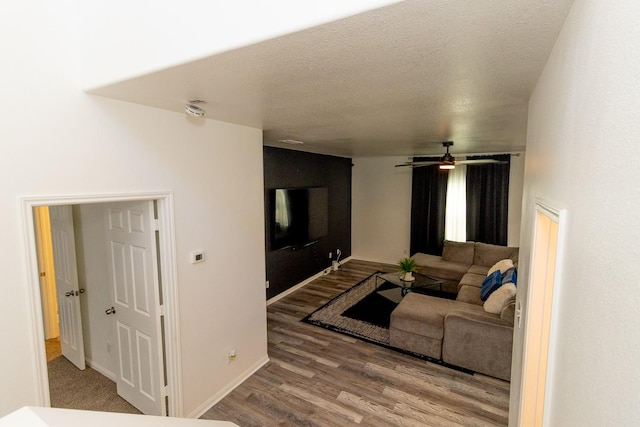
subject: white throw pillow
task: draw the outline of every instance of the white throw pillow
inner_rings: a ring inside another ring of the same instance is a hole
[[[490,268],[487,274],[488,277],[491,273],[492,273],[497,270],[500,270],[502,274],[503,273],[507,270],[513,267],[514,267],[513,261],[510,259],[504,259],[499,261]]]
[[[496,314],[500,314],[506,303],[509,300],[516,295],[516,287],[513,283],[509,282],[504,284],[498,289],[492,293],[490,295],[483,305],[485,311],[489,313]]]

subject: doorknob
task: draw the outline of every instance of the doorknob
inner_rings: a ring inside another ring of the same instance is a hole
[[[116,313],[116,311],[114,307],[112,307],[110,308],[106,310],[105,309],[105,314],[108,315]]]

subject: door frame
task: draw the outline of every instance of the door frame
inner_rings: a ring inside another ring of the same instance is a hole
[[[520,376],[517,416],[513,421],[519,426],[531,425],[532,420],[523,418],[533,416],[537,425],[549,425],[548,403],[553,392],[551,379],[555,377],[554,344],[557,340],[558,328],[559,306],[558,302],[561,297],[561,284],[567,215],[566,209],[557,208],[547,201],[537,198],[534,201],[528,286],[524,310],[520,309],[515,322],[524,322]],[[557,231],[552,238],[541,234],[544,228],[539,216],[556,224]],[[544,287],[531,291],[535,277],[544,277]],[[553,271],[549,273],[549,254],[548,249],[552,246],[554,251]],[[545,245],[542,251],[544,256],[538,260],[536,250],[539,241]],[[543,268],[536,271],[536,268],[544,264]],[[555,245],[550,245],[555,237]]]
[[[33,368],[36,380],[36,394],[39,398],[35,405],[51,407],[49,388],[40,287],[33,207],[42,206],[92,204],[142,200],[156,200],[159,220],[161,224],[159,228],[160,240],[159,248],[160,270],[162,281],[161,285],[164,301],[164,331],[165,357],[167,377],[168,415],[174,417],[183,417],[181,355],[177,269],[177,261],[175,241],[174,201],[172,192],[158,192],[95,194],[86,194],[59,196],[25,197],[20,199],[22,209],[24,246],[26,252],[28,293],[30,304],[30,326],[29,333],[37,358]]]

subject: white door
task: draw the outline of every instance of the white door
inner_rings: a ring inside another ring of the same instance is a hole
[[[164,396],[164,379],[161,348],[159,285],[157,252],[152,200],[108,204],[104,206],[109,283],[115,314],[115,325],[116,375],[117,393],[146,415],[164,415],[166,406]]]
[[[58,338],[60,334],[58,316],[58,308],[55,281],[55,273],[53,255],[49,214],[49,209],[47,205],[33,208],[34,216],[37,254],[39,269],[40,285],[45,339]]]
[[[56,284],[56,293],[57,297],[61,347],[62,353],[65,357],[81,370],[85,370],[85,360],[79,293],[72,211],[72,206],[50,206],[49,212]]]

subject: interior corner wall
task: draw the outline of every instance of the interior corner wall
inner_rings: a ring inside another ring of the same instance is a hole
[[[557,209],[566,209],[566,218],[559,279],[555,283],[552,313],[544,424],[550,426],[636,426],[640,417],[636,396],[640,396],[640,320],[638,284],[640,280],[640,224],[638,220],[640,197],[637,184],[640,179],[640,147],[638,143],[640,107],[640,28],[636,20],[640,13],[640,1],[622,0],[612,3],[595,0],[575,1],[531,97],[529,111],[520,263],[523,281],[518,284],[518,299],[527,294],[528,265],[531,254],[534,200],[538,198]],[[516,426],[519,384],[512,373],[510,425]],[[522,348],[522,330],[516,329],[514,348]]]
[[[266,279],[271,283],[267,291],[267,299],[271,298],[315,275],[331,265],[332,260],[336,259],[336,248],[341,250],[341,260],[351,255],[351,159],[264,146],[264,172],[266,273]],[[270,250],[269,204],[268,193],[270,189],[281,188],[314,187],[328,187],[329,228],[327,237],[322,238],[315,244],[297,250],[287,249]],[[331,251],[333,258],[328,258]]]

